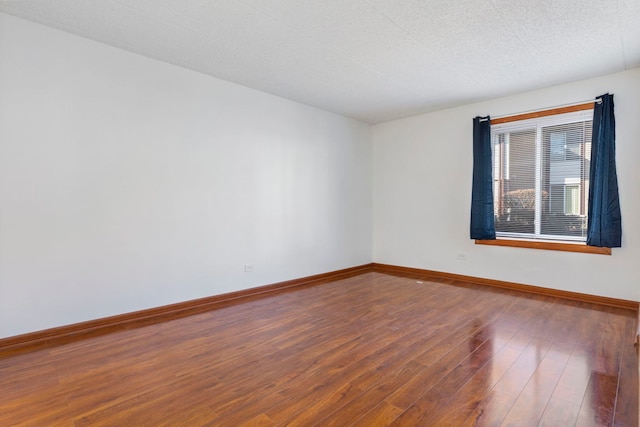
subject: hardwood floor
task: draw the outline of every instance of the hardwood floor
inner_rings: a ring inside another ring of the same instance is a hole
[[[104,335],[56,347],[0,358],[0,426],[29,426],[273,426],[278,425],[359,426],[413,425],[418,426],[460,426],[479,425],[526,426],[638,426],[638,359],[633,345],[636,335],[636,315],[634,311],[455,282],[423,281],[373,272],[337,281],[283,292],[239,303],[229,303],[213,311],[158,324]]]

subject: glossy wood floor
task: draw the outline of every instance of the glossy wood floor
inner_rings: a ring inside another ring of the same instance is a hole
[[[469,285],[426,282],[368,272],[352,278],[250,300],[202,314],[132,330],[123,331],[57,347],[0,359],[0,426],[270,426],[274,425],[321,426],[464,426],[468,425],[543,426],[638,425],[638,360],[633,346],[636,323],[635,312]]]

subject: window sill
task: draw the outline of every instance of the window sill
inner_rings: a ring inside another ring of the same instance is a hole
[[[583,244],[563,243],[543,241],[520,240],[514,239],[503,239],[489,240],[475,240],[475,244],[498,246],[519,247],[524,248],[550,250],[585,253],[607,255],[611,255],[611,248],[596,247]]]

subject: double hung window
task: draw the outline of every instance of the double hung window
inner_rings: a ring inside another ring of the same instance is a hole
[[[506,239],[515,238],[567,242],[582,242],[586,241],[589,186],[589,175],[593,110],[585,110],[492,125],[491,130],[493,161],[493,189],[496,237]]]

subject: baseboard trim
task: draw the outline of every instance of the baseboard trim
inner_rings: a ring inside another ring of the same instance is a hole
[[[594,295],[521,284],[503,281],[456,274],[415,268],[383,264],[373,263],[372,265],[373,271],[393,275],[430,280],[451,280],[523,292],[532,294],[562,298],[568,300],[591,303],[601,305],[633,310],[638,311],[640,303],[636,301],[627,300]]]
[[[57,346],[90,337],[101,335],[120,330],[131,329],[201,313],[225,306],[270,294],[286,291],[291,289],[320,284],[358,275],[372,271],[372,264],[363,265],[305,277],[218,295],[112,316],[9,337],[0,339],[0,357],[25,352]]]
[[[52,347],[121,330],[131,329],[202,313],[229,305],[296,288],[321,284],[370,272],[374,272],[426,280],[455,281],[528,293],[633,310],[639,312],[640,302],[566,291],[451,273],[385,264],[372,263],[330,272],[233,292],[107,317],[44,330],[0,339],[0,357]],[[640,338],[640,319],[638,334]]]

